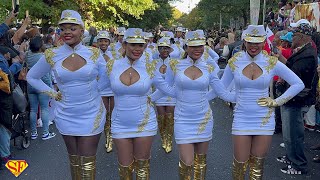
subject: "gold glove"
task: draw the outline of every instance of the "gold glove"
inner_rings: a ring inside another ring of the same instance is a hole
[[[55,99],[57,101],[61,101],[62,99],[62,94],[59,90],[56,94]]]
[[[258,105],[265,107],[265,106],[270,107],[275,107],[279,106],[275,100],[269,97],[265,97],[258,99],[257,104],[258,102]]]
[[[53,98],[57,101],[61,101],[62,99],[62,94],[59,90],[57,93],[50,91],[44,91],[46,92],[42,92]]]

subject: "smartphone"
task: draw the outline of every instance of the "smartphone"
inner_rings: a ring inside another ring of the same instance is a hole
[[[12,0],[12,5],[14,10],[14,14],[15,13],[19,12],[19,0]]]
[[[273,47],[272,50],[272,51],[274,54],[278,54],[279,51],[277,47]]]

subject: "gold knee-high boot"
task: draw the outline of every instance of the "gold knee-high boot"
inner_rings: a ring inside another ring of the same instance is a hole
[[[79,167],[80,175],[80,179],[83,180],[93,180],[95,179],[96,169],[96,156],[88,156],[90,157],[84,156],[80,156],[80,169]]]
[[[252,155],[250,155],[249,164],[250,170],[249,174],[250,180],[262,180],[263,175],[264,161],[265,158],[257,157],[256,157]]]
[[[104,129],[105,134],[106,138],[106,145],[105,143],[106,152],[109,153],[112,151],[112,142],[111,127],[111,112],[107,112],[106,117],[106,121]]]
[[[162,146],[163,150],[164,149],[166,148],[166,144],[165,129],[165,115],[158,115],[157,119],[158,123],[158,126],[161,138]]]
[[[142,160],[140,160],[136,159],[135,162],[135,166],[136,180],[149,180],[150,178],[150,159]]]
[[[172,150],[172,143],[174,127],[174,117],[172,113],[167,113],[166,116],[166,124],[164,134],[165,132],[166,142],[166,147],[165,149],[166,153],[170,153]]]
[[[133,175],[134,165],[134,161],[128,166],[124,166],[119,163],[119,172],[120,180],[133,180]]]
[[[245,179],[246,169],[247,171],[248,161],[250,160],[248,160],[244,162],[238,162],[234,157],[233,164],[233,180],[243,180]]]
[[[72,180],[80,180],[79,168],[80,166],[79,167],[80,161],[80,157],[77,155],[73,155],[69,154],[70,168]]]
[[[181,159],[179,162],[179,179],[182,180],[191,180],[192,174],[192,165],[189,165],[189,166],[185,164]]]
[[[205,180],[206,174],[206,154],[195,154],[194,157],[194,180]]]

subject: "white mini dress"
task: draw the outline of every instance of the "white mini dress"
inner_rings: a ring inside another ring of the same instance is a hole
[[[62,95],[62,100],[56,102],[56,107],[54,112],[56,127],[62,135],[79,136],[90,136],[98,134],[102,132],[105,124],[106,111],[100,95],[97,78],[102,79],[106,79],[106,68],[104,65],[105,60],[101,55],[99,49],[91,47],[87,47],[79,44],[73,48],[65,44],[63,46],[46,50],[44,56],[28,71],[27,79],[29,84],[41,92],[49,94],[57,93],[54,90],[41,81],[41,77],[52,70],[56,79],[57,85]],[[63,60],[75,54],[80,56],[87,62],[84,66],[75,71],[71,71],[62,66]],[[106,83],[104,87],[108,87]]]
[[[264,51],[252,58],[246,51],[240,51],[233,56],[228,62],[223,75],[222,80],[225,86],[228,86],[234,79],[236,98],[236,105],[234,109],[234,118],[232,128],[232,135],[273,135],[275,127],[274,108],[264,107],[257,105],[257,100],[263,97],[269,97],[269,89],[270,83],[275,75],[279,76],[291,85],[289,89],[286,92],[276,99],[276,102],[282,104],[288,101],[297,94],[304,88],[304,85],[300,78],[294,73],[284,64],[278,61],[276,57],[270,56]],[[244,68],[250,65],[252,63],[257,64],[264,73],[256,79],[252,80],[245,76],[243,73]]]

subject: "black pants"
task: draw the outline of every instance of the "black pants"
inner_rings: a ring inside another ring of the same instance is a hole
[[[281,114],[280,107],[275,107],[275,123],[276,123],[275,127],[275,131],[277,132],[281,132],[282,130],[282,125]],[[279,98],[279,92],[277,92],[277,88],[276,81],[273,81],[273,92],[272,92],[275,100],[278,96]]]
[[[8,94],[0,90],[0,124],[1,124],[7,128],[7,129],[11,130],[12,126],[12,119],[13,103],[13,99],[11,94]]]

